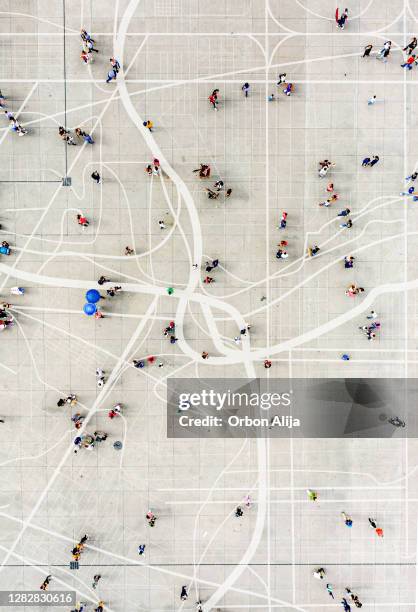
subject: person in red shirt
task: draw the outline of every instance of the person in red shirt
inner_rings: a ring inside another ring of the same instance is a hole
[[[215,95],[213,94],[211,94],[208,98],[214,109],[215,110],[217,111],[218,110],[217,105],[217,99]]]
[[[89,224],[89,222],[85,216],[81,214],[77,214],[77,223],[83,227],[87,227]]]
[[[371,518],[368,518],[368,520],[371,526],[375,531],[378,536],[379,537],[383,537],[383,529],[377,526],[375,519]]]
[[[405,63],[401,64],[401,67],[406,68],[411,71],[413,67],[416,62],[416,56],[415,54],[411,54],[407,59]]]

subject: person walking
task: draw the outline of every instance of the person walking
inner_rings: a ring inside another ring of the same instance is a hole
[[[93,435],[96,442],[102,442],[107,440],[108,434],[102,431],[95,431]]]
[[[411,55],[413,51],[417,46],[417,42],[418,42],[416,37],[413,37],[411,41],[407,44],[405,48],[403,48],[403,51],[408,51]]]
[[[94,43],[93,39],[89,38],[91,39],[85,41],[85,43],[86,49],[88,53],[94,52],[99,53],[99,50],[95,48],[94,47]]]
[[[106,82],[107,83],[111,82],[112,80],[116,80],[117,76],[117,72],[112,67],[112,69],[108,71]]]
[[[373,48],[373,45],[371,44],[369,44],[364,47],[364,51],[362,57],[362,58],[367,57],[369,57],[371,52]]]
[[[417,179],[418,175],[418,172],[414,172],[409,176],[404,179],[408,182],[413,182]]]
[[[370,163],[370,167],[372,167],[378,163],[380,158],[378,157],[380,156],[375,155],[371,161]]]
[[[248,82],[247,82],[243,84],[241,88],[243,92],[245,97],[248,97],[250,89],[250,86]]]
[[[386,41],[383,46],[381,50],[379,52],[376,57],[376,59],[381,59],[385,64],[387,61],[387,59],[390,53],[392,42],[390,41]]]
[[[138,552],[139,556],[142,556],[144,554],[146,546],[145,544],[140,544],[138,547]]]
[[[88,64],[92,62],[92,57],[91,57],[86,49],[83,49],[80,55],[80,59],[86,64]]]
[[[323,580],[326,574],[326,573],[324,568],[319,568],[315,570],[314,569],[313,575],[316,579]]]
[[[209,165],[201,163],[199,168],[193,170],[193,173],[199,173],[199,178],[209,178],[210,176],[211,170]]]
[[[350,595],[353,602],[357,608],[361,608],[363,604],[360,601],[357,595],[356,595],[352,593]]]
[[[344,29],[348,16],[348,10],[346,7],[340,16],[338,7],[336,10],[335,17],[337,25],[338,28],[343,29]]]
[[[338,194],[334,194],[325,201],[323,201],[318,204],[321,207],[328,207],[333,203],[339,199],[339,195]]]
[[[93,576],[92,588],[95,589],[96,589],[98,583],[101,577],[100,573]]]
[[[82,547],[84,547],[84,545],[87,541],[89,538],[88,534],[84,534],[80,540],[79,545]]]
[[[211,104],[215,111],[217,111],[218,110],[217,105],[217,101],[214,95],[212,93],[208,98]]]
[[[219,90],[214,90],[212,93],[208,98],[211,104],[215,111],[218,111],[218,106],[217,108],[218,103],[218,99],[217,92]]]
[[[328,593],[332,598],[333,599],[334,599],[333,588],[331,584],[329,583],[327,583],[326,588]]]
[[[52,579],[52,575],[48,575],[43,582],[40,587],[41,590],[46,591],[48,588],[49,584]]]
[[[281,249],[279,249],[276,254],[276,258],[279,259],[284,259],[288,258],[288,256],[287,252]]]
[[[339,217],[344,217],[349,215],[351,211],[349,210],[351,209],[347,208],[342,210],[336,215]]]
[[[378,315],[376,311],[372,310],[371,310],[369,314],[369,315],[366,316],[367,319],[374,319],[378,317]]]
[[[77,218],[77,223],[84,228],[88,227],[89,226],[89,222],[87,218],[83,215],[81,214],[77,214],[76,220]]]
[[[135,368],[141,369],[145,367],[145,362],[142,360],[133,360],[133,362],[132,363]]]
[[[367,338],[368,341],[372,341],[376,338],[376,334],[369,329],[368,328],[365,332],[365,334]]]
[[[351,284],[345,292],[345,295],[351,297],[355,297],[353,296],[357,295],[357,288],[355,284]]]
[[[307,490],[307,494],[309,501],[316,501],[318,497],[317,492],[313,490],[309,489]]]
[[[378,536],[379,537],[383,537],[383,529],[377,526],[375,519],[369,518],[368,519],[368,520],[371,526],[375,531]]]
[[[24,295],[25,291],[26,290],[22,287],[15,286],[10,288],[10,294],[15,295]]]
[[[149,130],[151,133],[153,130],[154,125],[153,122],[151,120],[147,120],[143,122],[143,126]]]
[[[371,159],[370,157],[367,157],[363,159],[362,163],[362,167],[365,167],[370,165]]]
[[[221,192],[216,192],[210,189],[211,188],[206,188],[206,190],[208,193],[208,199],[216,199],[219,197],[220,193]]]
[[[149,510],[146,515],[146,518],[150,527],[154,527],[157,519],[157,516],[150,510]]]
[[[349,604],[346,599],[347,598],[342,598],[341,603],[343,606],[345,612],[351,612],[351,608]]]
[[[101,177],[98,171],[96,171],[96,170],[92,172],[91,177],[97,184],[100,184],[101,182]]]
[[[108,413],[108,416],[112,421],[115,417],[120,416],[121,412],[121,406],[120,404],[116,404]]]
[[[90,41],[94,43],[95,41],[91,36],[85,29],[81,29],[80,34],[81,40],[82,38],[83,43]]]
[[[184,584],[181,588],[180,599],[183,601],[187,600],[188,596],[187,590],[187,586],[185,585]]]
[[[120,68],[120,64],[118,60],[115,58],[113,57],[109,59],[109,60],[113,70],[117,73],[119,72]]]
[[[320,251],[320,247],[319,247],[316,245],[312,246],[314,247],[308,247],[308,248],[307,252],[309,257],[313,257],[314,256]]]
[[[352,527],[353,523],[352,519],[343,511],[342,513],[341,511],[342,516],[344,520],[345,525],[348,527]]]
[[[287,220],[288,214],[286,211],[283,211],[282,216],[280,222],[280,223],[279,229],[285,229],[287,224]]]
[[[369,98],[367,102],[369,106],[375,104],[377,100],[377,96],[375,95],[373,95],[373,96]]]
[[[401,64],[401,67],[404,68],[408,69],[410,72],[414,66],[416,62],[416,56],[415,54],[411,54],[403,64]]]
[[[79,138],[90,144],[94,144],[94,142],[91,136],[83,130],[80,128],[76,128],[75,131],[75,133],[77,136]]]
[[[287,96],[289,97],[294,90],[294,87],[292,83],[288,83],[285,89],[283,89],[283,93]]]
[[[354,267],[354,262],[355,258],[352,256],[345,256],[344,259],[344,265],[345,269],[350,269]]]

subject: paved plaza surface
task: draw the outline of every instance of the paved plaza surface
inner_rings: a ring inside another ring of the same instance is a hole
[[[335,4],[329,0],[14,0],[4,0],[0,10],[0,86],[9,108],[28,132],[22,139],[10,131],[6,117],[0,119],[0,190],[2,239],[10,242],[11,256],[0,255],[0,300],[12,303],[13,326],[3,332],[0,366],[1,429],[0,466],[0,590],[37,590],[47,574],[53,574],[50,589],[74,589],[90,611],[103,599],[107,612],[160,612],[193,610],[201,598],[205,611],[338,610],[345,586],[358,593],[365,610],[417,611],[416,574],[418,479],[418,446],[415,439],[195,440],[167,439],[165,394],[168,377],[343,377],[417,378],[418,203],[400,195],[418,160],[417,72],[402,70],[403,48],[418,31],[418,7],[408,0],[350,0],[347,27],[340,31],[334,22]],[[73,408],[56,406],[58,398],[75,393],[89,433],[100,429],[110,434],[106,441],[74,454]],[[122,293],[99,304],[106,318],[96,320],[83,314],[84,296],[102,274],[123,287]],[[58,126],[91,132],[95,145],[67,146],[58,136]],[[82,26],[91,32],[99,52],[88,66],[80,60]],[[383,328],[371,343],[359,330],[371,309],[377,310]],[[70,570],[71,549],[85,532],[90,536],[78,570]],[[220,178],[233,191],[230,199],[208,200],[206,189]],[[319,207],[331,180],[341,199],[328,208]],[[203,284],[206,260],[219,258],[212,285]],[[112,55],[122,63],[116,82],[105,83]],[[318,179],[318,162],[326,158],[336,164],[326,179]],[[275,82],[284,71],[295,92],[287,98]],[[201,181],[193,171],[201,162],[211,164],[212,178]],[[351,208],[352,229],[341,229],[337,211]],[[174,319],[178,342],[172,345],[161,330]],[[239,520],[233,512],[249,493],[253,503]],[[387,63],[375,59],[386,39],[393,42]],[[287,239],[288,260],[276,260],[277,243]],[[156,156],[163,172],[150,176],[143,170]],[[366,520],[373,516],[384,529],[384,539],[377,537]],[[353,300],[344,294],[351,282],[366,289]],[[156,355],[156,362],[138,370],[131,361]],[[246,323],[253,327],[240,346],[233,339]],[[220,91],[218,111],[210,107],[208,96],[217,87]],[[378,166],[361,168],[363,157],[380,155]],[[120,401],[123,415],[110,421],[107,411]],[[98,389],[94,370],[104,368],[107,382]],[[76,214],[82,212],[91,222],[86,229],[77,225]],[[150,508],[159,518],[150,529],[144,517]],[[355,269],[344,270],[345,255],[355,255]],[[318,566],[327,569],[322,583],[311,575]],[[375,45],[371,58],[360,58],[367,43]],[[353,517],[353,528],[344,526],[341,510]],[[315,258],[306,257],[307,246],[322,248]],[[189,600],[180,602],[181,585],[189,586]],[[285,230],[278,229],[282,211],[289,213]],[[307,488],[318,491],[317,503],[307,500]],[[99,186],[89,176],[97,169],[104,179]],[[25,287],[25,296],[9,295],[14,286]],[[246,80],[252,85],[248,99],[240,89]],[[150,118],[156,127],[151,134],[141,123]],[[327,594],[324,582],[333,583],[335,601]],[[102,576],[96,590],[91,587],[94,573]],[[145,555],[139,557],[137,547],[146,543]],[[124,256],[127,244],[135,254]]]

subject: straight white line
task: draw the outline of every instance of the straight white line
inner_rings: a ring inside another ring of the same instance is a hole
[[[349,485],[345,486],[320,486],[322,485],[315,486],[314,484],[310,483],[311,488],[317,491],[349,490],[370,490],[374,491],[391,490],[400,490],[402,491],[406,488],[402,486],[397,487],[391,486],[381,486],[377,484],[374,486],[353,486]],[[185,492],[214,491],[235,491],[248,492],[248,486],[241,487],[231,487],[191,488],[183,488],[179,489],[178,487],[156,489],[160,492],[171,492],[175,491],[181,493]],[[270,491],[287,491],[296,490],[305,491],[309,486],[297,487],[290,486],[286,487],[271,487]]]
[[[234,84],[242,82],[242,78],[228,79],[214,75],[209,75],[188,79],[181,79],[167,78],[155,79],[151,78],[141,79],[125,79],[127,84],[132,83],[149,84],[147,83],[168,84],[176,84],[183,85],[214,82],[224,84]],[[398,85],[403,84],[401,76],[399,79],[384,80],[354,79],[349,78],[343,79],[317,79],[319,80],[292,79],[292,84],[340,84],[344,85],[351,84],[365,84],[369,85],[374,84],[381,85],[394,84]],[[105,79],[85,79],[45,79],[36,79],[36,83],[80,83],[103,84]],[[1,78],[0,83],[33,83],[34,79]],[[277,79],[251,79],[251,84],[276,84]],[[418,85],[418,80],[409,80],[404,84],[409,85]],[[85,105],[87,107],[105,103],[104,99],[94,103]],[[287,66],[287,64],[273,66],[278,68]],[[134,95],[139,92],[132,92],[130,96]],[[297,98],[297,93],[292,96]],[[256,69],[261,69],[261,66]],[[250,67],[247,72],[250,72]]]
[[[253,36],[270,36],[276,38],[289,36],[289,32],[213,32],[148,32],[144,31],[142,32],[127,32],[125,37],[142,36],[146,35],[149,37],[174,37],[178,38],[185,37],[226,37]],[[14,38],[20,36],[44,36],[49,38],[54,37],[62,37],[62,32],[0,32],[0,38],[9,36]],[[292,32],[290,36],[295,37],[316,36],[320,37],[331,36],[341,37],[341,32]],[[352,32],[344,31],[344,38],[349,37],[355,37],[375,35],[376,31],[360,32]],[[97,36],[104,37],[108,36],[113,37],[113,33],[109,32],[91,32],[92,37]],[[402,35],[404,32],[385,32],[386,37],[394,37]],[[67,31],[66,37],[80,37],[79,32]],[[407,36],[415,36],[417,32],[407,32]],[[215,16],[211,15],[212,19]]]
[[[385,364],[401,364],[404,366],[405,362],[403,358],[397,360],[383,359],[377,359],[375,353],[373,353],[373,360],[369,359],[355,359],[356,363],[366,363],[371,364],[371,360],[374,363]],[[293,358],[293,362],[310,363],[308,362],[329,363],[337,363],[341,362],[341,358],[330,359],[322,358]],[[271,358],[270,360],[273,362],[288,362],[288,359],[284,358]],[[418,363],[418,360],[409,360],[409,363]],[[373,346],[375,347],[378,345],[374,344]],[[353,352],[350,348],[350,353]]]
[[[387,498],[373,499],[369,498],[361,499],[322,499],[316,502],[306,499],[295,499],[293,503],[302,504],[315,504],[319,506],[324,503],[326,504],[357,503],[404,503],[406,499],[402,498]],[[202,504],[201,500],[186,500],[184,501],[166,501],[165,504],[170,505],[187,505]],[[234,500],[213,500],[207,503],[211,505],[236,504],[242,503],[242,499],[236,499]],[[270,503],[281,504],[291,504],[293,499],[288,499],[286,500],[270,500]],[[418,503],[418,499],[409,499],[409,502]],[[258,504],[258,500],[253,500],[252,504]]]
[[[282,604],[262,605],[254,604],[226,605],[222,604],[222,609],[227,609],[258,608],[256,609],[265,608],[287,608],[290,606]],[[296,605],[303,608],[314,608],[318,609],[326,607],[331,609],[331,607],[341,609],[341,605],[338,603],[329,603],[325,604],[321,602],[320,604],[318,603],[313,604],[297,603]],[[414,603],[401,603],[397,602],[393,603],[382,603],[374,601],[372,605],[376,605],[376,609],[379,609],[385,607],[396,609],[397,607],[414,606]]]

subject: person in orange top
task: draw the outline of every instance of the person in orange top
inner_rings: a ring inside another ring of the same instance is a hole
[[[368,520],[370,524],[375,531],[376,533],[379,537],[383,537],[383,529],[377,526],[375,519],[369,518],[368,519]]]
[[[149,129],[150,132],[154,131],[152,129],[154,126],[153,122],[151,120],[147,120],[143,122],[143,126]]]

